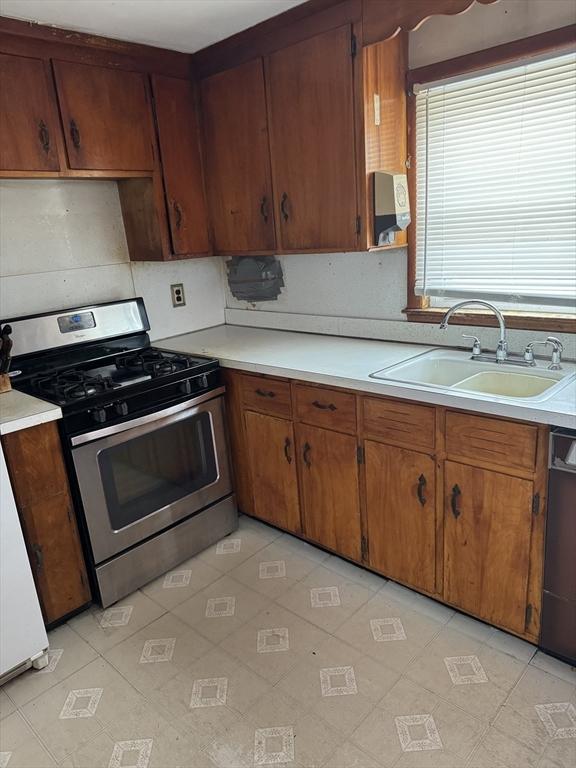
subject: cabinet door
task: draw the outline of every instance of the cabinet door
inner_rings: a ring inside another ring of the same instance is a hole
[[[445,465],[444,566],[444,598],[448,602],[487,621],[521,633],[525,630],[532,514],[533,485],[531,481],[447,461]]]
[[[303,513],[304,530],[307,537],[349,558],[360,561],[362,553],[358,474],[357,443],[355,437],[319,428],[297,424],[297,437]]]
[[[50,625],[91,601],[83,556],[70,495],[57,426],[52,422],[5,435],[2,442],[33,573],[45,622]]]
[[[70,169],[118,170],[150,170],[154,168],[154,157],[152,139],[152,117],[146,91],[145,77],[140,73],[115,70],[109,68],[68,62],[56,61],[54,65],[58,94]]]
[[[55,138],[59,127],[54,105],[51,100],[52,93],[48,75],[43,61],[31,58],[0,54],[0,170],[45,171],[58,171],[59,167]]]
[[[153,84],[159,140],[173,251],[176,255],[203,254],[210,251],[199,139],[198,121],[192,84],[188,81],[167,76],[153,76]]]
[[[252,412],[245,411],[246,440],[250,460],[250,472],[252,480],[254,516],[290,531],[300,533],[301,527],[297,475],[294,453],[294,440],[293,427],[290,421]]]
[[[416,452],[365,440],[366,503],[369,561],[371,566],[392,578],[428,592],[435,592],[435,462],[430,456]]]
[[[273,53],[268,60],[268,76],[272,162],[280,245],[282,251],[321,249],[353,249],[357,243],[356,225],[357,207],[354,119],[353,64],[351,53],[351,27],[345,26],[316,36]]]
[[[275,236],[265,91],[262,59],[257,59],[203,80],[201,85],[208,197],[215,250],[220,253],[231,252],[237,253],[275,250]]]

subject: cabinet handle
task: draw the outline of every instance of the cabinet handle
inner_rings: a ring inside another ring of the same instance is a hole
[[[276,395],[276,393],[272,391],[266,391],[259,388],[255,390],[256,394],[262,397],[269,398],[274,398]]]
[[[313,406],[321,410],[328,410],[333,411],[337,410],[337,407],[332,403],[327,404],[316,400],[312,402]]]
[[[309,457],[309,456],[311,449],[310,443],[306,442],[303,449],[303,460],[307,468],[310,469],[311,465],[311,461]]]
[[[264,222],[267,223],[269,218],[268,205],[268,201],[267,196],[263,196],[261,200],[260,209],[260,213],[262,217]]]
[[[40,120],[38,127],[38,133],[40,141],[42,148],[47,155],[50,150],[50,135],[47,127],[44,121]]]
[[[285,437],[284,449],[284,453],[287,463],[290,464],[292,463],[291,446],[291,441],[289,437]]]
[[[421,506],[425,505],[427,500],[424,494],[426,487],[427,482],[425,477],[422,473],[418,479],[417,493],[419,502],[420,502]]]
[[[286,204],[288,201],[288,197],[287,193],[284,192],[281,199],[281,206],[280,204],[282,216],[285,222],[287,222],[289,218],[289,216],[288,212],[286,208]]]
[[[459,498],[461,495],[461,490],[457,484],[453,486],[451,496],[451,507],[452,513],[455,519],[459,517],[461,513],[459,506]]]
[[[81,144],[80,133],[79,129],[74,119],[70,119],[70,135],[73,145],[77,149],[79,149]]]
[[[43,567],[43,553],[42,548],[38,544],[34,544],[32,548],[34,555],[36,563],[36,567],[37,571],[41,571]]]
[[[180,204],[176,201],[173,202],[173,207],[175,215],[175,225],[177,230],[181,230],[180,229],[182,222],[182,210]]]

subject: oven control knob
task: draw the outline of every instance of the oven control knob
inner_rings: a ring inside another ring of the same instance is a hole
[[[182,394],[187,394],[185,395],[191,394],[192,390],[192,386],[191,381],[189,379],[182,381],[180,384],[180,390]]]
[[[124,401],[119,401],[115,403],[114,408],[117,414],[121,416],[126,416],[129,412],[128,404]]]
[[[98,423],[102,423],[106,422],[107,418],[106,410],[102,407],[103,408],[96,408],[92,410],[92,417],[94,421]]]
[[[205,374],[200,377],[200,387],[204,389],[208,387],[208,378]]]

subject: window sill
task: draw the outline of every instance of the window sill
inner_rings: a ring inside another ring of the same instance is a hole
[[[503,311],[507,329],[536,330],[548,332],[576,333],[576,317],[564,314],[540,314],[524,312]],[[487,313],[481,310],[458,311],[450,322],[459,325],[488,326],[497,326],[496,317],[491,313]],[[441,308],[408,308],[404,309],[408,322],[432,323],[439,324],[444,316],[446,310]]]

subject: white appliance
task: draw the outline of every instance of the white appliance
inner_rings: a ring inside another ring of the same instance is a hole
[[[47,652],[48,642],[22,532],[4,455],[0,447],[0,684],[31,667],[42,668],[48,664]]]

